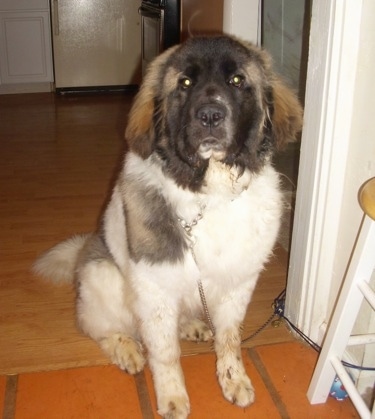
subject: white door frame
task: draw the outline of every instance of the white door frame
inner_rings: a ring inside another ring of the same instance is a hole
[[[328,309],[338,232],[351,127],[354,90],[357,66],[362,6],[364,0],[314,0],[312,14],[306,94],[306,101],[295,214],[288,279],[286,303],[286,316],[301,330],[319,344],[322,338],[320,328],[329,318]]]

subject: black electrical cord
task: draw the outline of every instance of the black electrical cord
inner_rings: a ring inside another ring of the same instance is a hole
[[[320,353],[321,347],[313,341],[294,325],[285,315],[285,303],[286,291],[285,289],[274,299],[273,306],[274,312],[266,322],[255,332],[250,336],[241,341],[243,343],[251,339],[261,332],[276,316],[285,320],[292,329],[304,340],[317,352]],[[342,361],[343,366],[354,369],[357,369],[363,371],[375,371],[375,367],[366,367],[362,366],[354,365],[345,361]]]

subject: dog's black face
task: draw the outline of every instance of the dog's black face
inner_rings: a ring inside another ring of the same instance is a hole
[[[265,127],[266,111],[261,100],[265,93],[261,91],[264,82],[257,57],[252,57],[249,50],[228,38],[205,38],[186,43],[175,56],[170,58],[170,69],[166,76],[175,76],[176,86],[169,94],[167,100],[169,110],[166,116],[165,129],[179,158],[191,166],[196,167],[206,166],[209,157],[231,165],[235,164],[248,167],[254,171],[258,170],[261,158],[258,154],[259,143],[268,135]]]
[[[223,36],[212,38],[192,38],[184,44],[168,51],[156,59],[149,70],[131,115],[127,135],[131,147],[145,158],[155,151],[162,160],[165,172],[173,178],[180,185],[196,191],[200,189],[204,182],[204,176],[210,159],[218,160],[230,166],[237,166],[240,173],[246,169],[256,173],[262,168],[272,153],[276,144],[280,144],[294,137],[300,126],[301,120],[301,110],[297,101],[290,91],[279,83],[271,71],[267,54],[252,45],[239,42],[230,37]],[[275,87],[278,83],[286,98],[280,98]],[[144,111],[143,117],[140,112],[143,107]],[[282,112],[276,112],[279,106]]]

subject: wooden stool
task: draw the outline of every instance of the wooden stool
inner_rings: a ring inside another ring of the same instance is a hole
[[[336,374],[340,379],[362,419],[367,418],[375,418],[375,404],[371,413],[359,393],[341,362],[346,346],[371,343],[375,343],[375,334],[350,336],[362,302],[364,297],[375,311],[375,293],[368,285],[375,266],[375,177],[363,184],[359,192],[359,202],[364,212],[364,216],[342,288],[328,328],[322,348],[307,394],[309,400],[311,404],[325,403]]]

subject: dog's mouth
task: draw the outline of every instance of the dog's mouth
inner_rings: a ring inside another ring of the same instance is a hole
[[[198,153],[202,159],[208,159],[212,157],[216,160],[223,160],[226,156],[226,152],[225,148],[220,140],[210,135],[200,142],[198,149]]]
[[[188,122],[185,126],[184,136],[184,141],[186,148],[190,155],[192,161],[205,161],[212,159],[219,161],[224,161],[227,157],[229,151],[233,146],[233,128],[232,113],[229,107],[218,101],[203,104],[196,107],[192,107],[189,113],[189,118]]]

